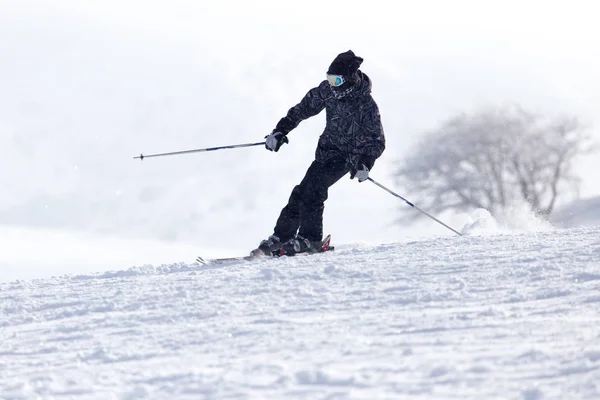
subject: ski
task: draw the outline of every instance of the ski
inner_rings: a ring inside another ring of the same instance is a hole
[[[258,256],[248,255],[250,256],[231,257],[211,259],[205,258],[198,256],[195,261],[201,265],[214,264],[221,264],[229,262],[247,261],[251,261],[260,259],[269,257],[265,256]]]
[[[277,251],[270,255],[253,255],[234,257],[230,257],[211,259],[204,258],[200,256],[196,258],[195,262],[202,265],[217,264],[222,264],[232,262],[254,261],[264,259],[277,258],[288,255],[283,252]],[[318,251],[312,252],[297,253],[292,257],[302,256],[306,256],[315,254],[319,254],[325,252],[334,250],[334,246],[330,246],[331,235],[327,235],[321,243],[321,247]]]

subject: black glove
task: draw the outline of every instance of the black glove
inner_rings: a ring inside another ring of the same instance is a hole
[[[277,152],[284,143],[289,143],[287,136],[280,132],[275,131],[265,137],[266,140],[265,145],[266,149]]]

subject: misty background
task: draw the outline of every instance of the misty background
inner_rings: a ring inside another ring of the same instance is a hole
[[[313,158],[317,140],[325,125],[324,113],[306,121],[290,134],[290,144],[273,154],[260,147],[134,161],[137,155],[260,141],[305,93],[324,79],[326,69],[338,53],[351,49],[365,60],[361,69],[373,79],[373,95],[380,108],[388,146],[370,176],[411,200],[411,187],[395,187],[393,172],[420,135],[439,126],[446,118],[481,107],[516,103],[533,112],[551,116],[567,113],[590,125],[595,138],[600,139],[596,126],[600,123],[600,30],[590,2],[556,2],[398,1],[345,2],[209,1],[68,1],[0,0],[0,228],[2,253],[35,253],[53,235],[66,234],[68,239],[42,252],[47,259],[80,247],[73,239],[90,236],[97,245],[93,255],[109,251],[105,240],[146,240],[124,248],[116,262],[193,259],[190,249],[209,256],[246,252],[271,233],[277,216]],[[399,212],[412,210],[374,185],[343,179],[331,189],[326,205],[324,230],[338,243],[395,241],[406,237],[450,234],[444,228],[423,220],[413,225],[397,225]],[[594,156],[581,159],[576,168],[583,180],[580,196],[591,205],[600,193],[600,184],[595,177],[600,163]],[[449,222],[459,224],[462,216],[442,215]],[[16,258],[4,258],[0,267],[9,268]],[[185,252],[172,250],[172,245],[185,246]],[[155,252],[162,245],[165,249],[158,258]]]

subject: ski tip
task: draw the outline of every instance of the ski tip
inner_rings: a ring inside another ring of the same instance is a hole
[[[206,260],[203,258],[199,256],[198,256],[195,261],[197,261],[195,262],[202,265],[206,265],[208,262],[208,260]]]

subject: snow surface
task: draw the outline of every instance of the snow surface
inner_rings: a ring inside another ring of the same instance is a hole
[[[600,399],[600,227],[559,230],[546,229],[522,233],[485,231],[471,225],[469,237],[440,237],[376,245],[340,245],[334,252],[313,256],[220,265],[173,264],[0,283],[0,399],[222,399],[227,398],[276,399],[416,399]]]
[[[596,197],[581,199],[574,201],[559,209],[552,214],[552,223],[559,227],[567,228],[591,226],[596,226],[600,225],[600,196],[596,196]]]

